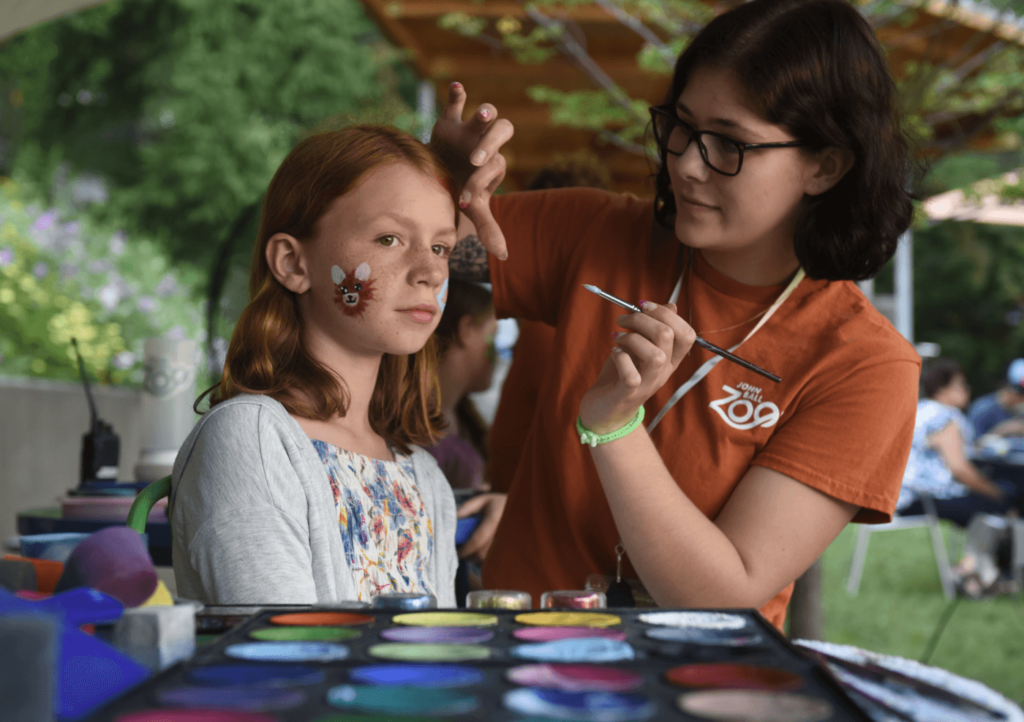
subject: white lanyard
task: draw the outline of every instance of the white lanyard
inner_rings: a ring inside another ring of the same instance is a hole
[[[665,405],[647,426],[648,433],[652,432],[668,411],[694,386],[699,383],[723,358],[716,355],[706,362],[685,382],[680,386]],[[733,353],[759,330],[793,292],[806,275],[804,269],[800,268],[789,284],[774,302],[753,329],[737,344],[727,350]],[[681,274],[668,303],[677,303],[681,288],[683,277]]]

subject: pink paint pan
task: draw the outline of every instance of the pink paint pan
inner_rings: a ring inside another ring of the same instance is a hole
[[[514,637],[520,640],[534,642],[546,642],[580,638],[602,638],[617,641],[625,641],[626,635],[623,631],[591,627],[583,627],[568,626],[564,627],[532,627],[516,629],[513,633]]]
[[[598,665],[582,664],[528,664],[509,669],[506,674],[509,681],[523,686],[549,688],[570,692],[628,692],[640,687],[645,683],[641,675],[620,669]]]

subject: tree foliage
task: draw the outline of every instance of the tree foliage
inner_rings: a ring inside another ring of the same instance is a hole
[[[386,105],[398,113],[402,108],[395,90],[404,83],[411,90],[411,75],[398,76],[399,56],[384,43],[355,0],[231,0],[213,3],[197,0],[115,0],[15,35],[0,51],[0,84],[19,107],[0,108],[0,117],[12,116],[0,129],[7,142],[0,172],[38,179],[49,178],[59,164],[99,174],[111,184],[110,201],[91,212],[142,230],[161,241],[179,258],[207,264],[241,208],[259,200],[274,170],[301,134],[330,118],[359,115]]]

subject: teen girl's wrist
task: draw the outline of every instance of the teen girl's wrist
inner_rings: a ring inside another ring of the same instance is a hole
[[[617,414],[613,417],[605,419],[593,419],[581,410],[580,414],[577,418],[577,430],[581,435],[581,441],[586,444],[596,439],[616,434],[621,431],[628,433],[637,427],[643,418],[643,406],[621,414]],[[604,443],[602,440],[597,443]]]

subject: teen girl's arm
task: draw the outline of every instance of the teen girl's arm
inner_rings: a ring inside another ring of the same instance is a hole
[[[1003,492],[977,469],[966,456],[963,435],[955,422],[951,421],[941,429],[927,437],[930,446],[936,449],[956,480],[968,487],[972,492],[997,500],[1003,499]]]
[[[449,87],[448,102],[432,131],[430,144],[442,159],[462,189],[459,207],[475,228],[474,234],[485,249],[501,259],[508,257],[505,239],[490,210],[490,198],[505,176],[506,162],[500,151],[502,145],[512,137],[514,129],[510,121],[498,117],[496,108],[490,104],[482,104],[467,121],[461,120],[466,100],[466,91],[460,83],[452,83]],[[460,238],[466,236],[460,223]]]
[[[807,569],[858,511],[858,507],[831,497],[777,471],[758,466],[750,467],[715,521],[706,517],[687,497],[670,474],[646,431],[641,427],[621,438],[590,449],[618,530],[635,569],[658,605],[669,607],[761,607]],[[676,312],[672,305],[645,304],[643,313],[621,316],[618,323],[632,333],[620,336],[595,385],[584,396],[579,410],[582,424],[601,435],[625,425],[645,401],[666,382],[691,347],[696,333]]]

